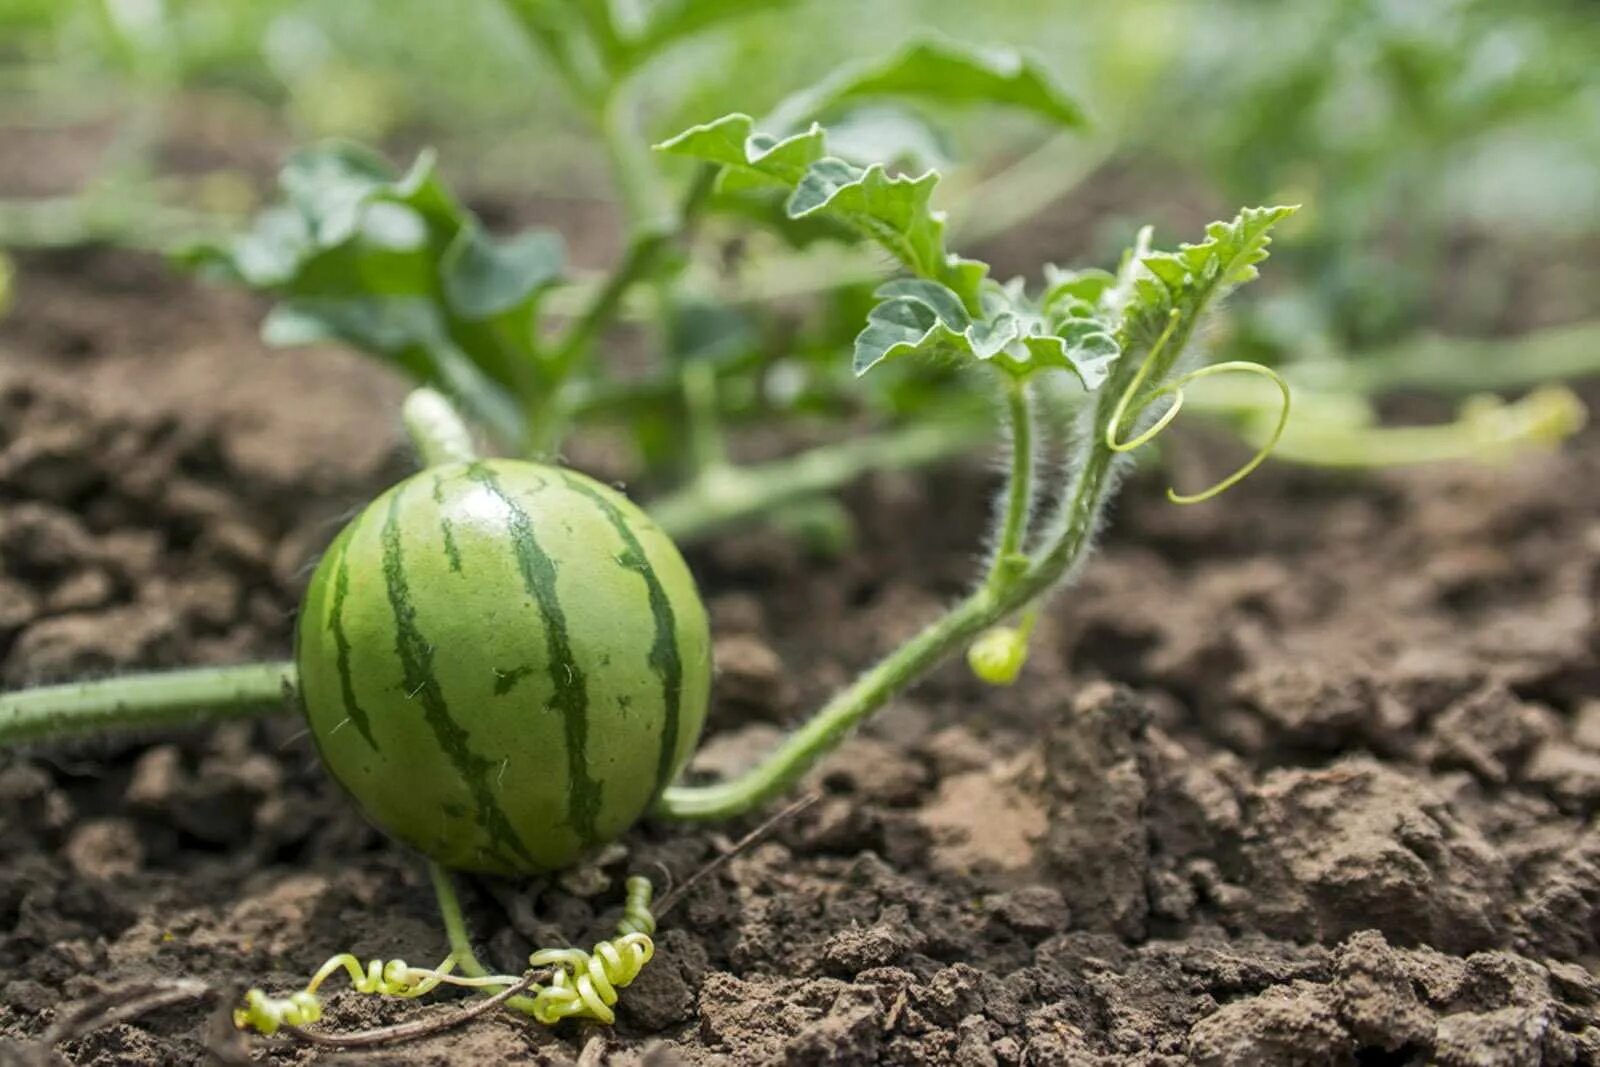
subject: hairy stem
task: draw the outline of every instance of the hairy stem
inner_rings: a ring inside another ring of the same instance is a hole
[[[1026,385],[1018,379],[1006,378],[1006,396],[1011,436],[1011,465],[1006,497],[1006,508],[988,578],[989,582],[1003,585],[1010,581],[1026,563],[1023,547],[1035,491],[1033,467],[1034,455],[1030,401]]]
[[[441,393],[429,387],[413,389],[402,405],[403,422],[425,468],[450,463],[470,462],[477,458],[477,452],[466,424],[451,402]]]
[[[1086,454],[1063,503],[1054,540],[1003,588],[986,582],[904,645],[896,649],[831,700],[754,769],[729,781],[703,786],[678,786],[665,790],[657,812],[667,818],[685,820],[722,819],[750,811],[789,789],[817,762],[869,716],[988,627],[1042,595],[1072,570],[1087,549],[1115,480],[1110,477],[1117,455],[1099,434],[1084,442]]]
[[[147,730],[189,723],[268,714],[282,710],[293,704],[297,675],[293,662],[279,662],[145,674],[43,687],[0,695],[0,747],[100,734],[118,730]]]

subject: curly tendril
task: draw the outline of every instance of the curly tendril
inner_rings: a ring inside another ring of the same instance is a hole
[[[653,886],[649,880],[641,876],[632,876],[627,881],[624,914],[617,927],[619,935],[638,934],[653,935],[657,928],[657,922],[650,908],[653,898]]]
[[[567,1018],[589,1019],[608,1024],[614,1021],[618,990],[630,984],[654,955],[656,921],[650,909],[654,889],[647,878],[636,876],[628,878],[624,914],[617,927],[617,936],[586,951],[575,948],[544,949],[530,956],[531,967],[553,969],[550,984],[531,986],[533,1018],[548,1026]],[[234,1026],[271,1036],[286,1026],[304,1026],[321,1020],[323,1012],[318,990],[329,979],[343,970],[358,993],[405,998],[422,997],[442,984],[494,990],[518,983],[518,977],[502,975],[463,976],[453,973],[461,961],[454,953],[435,968],[414,968],[401,959],[360,961],[354,954],[344,953],[331,958],[320,967],[303,990],[282,998],[271,998],[258,988],[247,991],[244,1006],[233,1011]]]
[[[651,936],[657,925],[649,906],[654,892],[648,879],[636,875],[628,879],[624,915],[618,925],[618,937],[596,945],[588,952],[575,948],[541,950],[530,957],[531,966],[555,968],[550,985],[533,987],[533,1015],[541,1024],[552,1025],[564,1018],[583,1018],[609,1024],[616,1018],[612,1008],[618,1000],[618,990],[630,984],[655,954]]]
[[[1131,451],[1151,441],[1176,419],[1184,403],[1183,387],[1191,382],[1217,374],[1233,372],[1253,374],[1268,379],[1281,391],[1282,401],[1276,425],[1266,441],[1248,461],[1228,476],[1208,488],[1194,494],[1181,494],[1169,487],[1166,495],[1171,502],[1179,504],[1195,504],[1211,499],[1235,485],[1255,470],[1270,454],[1284,433],[1291,409],[1291,393],[1288,384],[1277,372],[1262,364],[1248,361],[1227,361],[1205,366],[1186,373],[1152,391],[1139,410],[1163,396],[1172,396],[1172,402],[1148,429],[1129,441],[1119,442],[1117,437],[1130,405],[1136,397],[1152,366],[1174,332],[1181,316],[1175,308],[1170,314],[1168,323],[1131,381],[1119,398],[1105,432],[1105,442],[1108,448],[1119,453]]]
[[[610,1025],[616,1017],[611,1007],[618,1001],[618,990],[631,983],[654,954],[653,940],[647,935],[629,934],[595,945],[590,953],[577,948],[541,950],[529,959],[536,966],[550,966],[556,969],[551,985],[535,987],[533,1016],[541,1023],[552,1025],[565,1018],[586,1018]]]
[[[358,993],[417,999],[445,983],[465,987],[496,987],[515,982],[517,978],[502,976],[469,977],[452,974],[458,962],[453,954],[435,968],[416,968],[399,959],[368,961],[364,969],[356,956],[347,953],[333,956],[319,968],[304,990],[283,998],[268,998],[259,988],[247,992],[245,1007],[234,1010],[233,1019],[238,1029],[253,1029],[270,1036],[284,1025],[301,1026],[318,1021],[323,1015],[318,990],[330,978],[343,969]]]

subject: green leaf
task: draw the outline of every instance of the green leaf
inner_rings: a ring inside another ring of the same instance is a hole
[[[993,105],[1019,109],[1073,129],[1088,124],[1083,110],[1036,59],[1009,49],[978,49],[949,40],[931,38],[915,41],[887,59],[845,66],[812,88],[796,93],[779,104],[764,126],[779,134],[819,119],[844,104],[886,98],[910,99],[943,105]]]
[[[400,176],[379,155],[358,146],[334,142],[296,152],[279,174],[284,201],[261,212],[252,229],[226,244],[194,248],[184,257],[194,267],[277,297],[280,303],[263,325],[264,337],[278,344],[337,339],[397,365],[417,379],[450,389],[500,433],[516,437],[519,405],[511,398],[542,387],[544,370],[538,344],[538,305],[544,291],[559,281],[564,254],[558,235],[533,231],[501,242],[492,238],[441,182],[428,152]]]
[[[1105,290],[1103,298],[1121,314],[1120,338],[1125,349],[1152,346],[1177,314],[1182,337],[1169,356],[1175,361],[1201,313],[1214,302],[1257,276],[1257,265],[1267,257],[1271,228],[1298,210],[1296,206],[1246,208],[1232,220],[1213,222],[1207,227],[1205,240],[1195,244],[1182,244],[1176,252],[1148,252],[1148,234],[1141,234],[1140,244],[1127,260],[1116,285]],[[1160,382],[1160,374],[1151,374],[1151,381]]]
[[[856,337],[853,368],[859,376],[885,361],[911,356],[989,363],[1020,379],[1045,370],[1069,370],[1090,391],[1104,383],[1121,350],[1109,327],[1094,318],[1070,318],[1053,330],[1037,306],[1028,300],[1020,284],[1003,287],[990,283],[984,288],[983,315],[973,319],[956,293],[942,284],[921,279],[901,279],[887,283],[876,292],[881,301],[869,314],[866,328]]]
[[[382,157],[359,145],[343,142],[331,143],[295,152],[280,172],[279,183],[288,203],[308,226],[310,239],[314,245],[333,246],[349,238],[359,225],[363,200],[394,180],[390,166]]]
[[[659,151],[696,158],[722,166],[719,192],[744,192],[757,189],[790,188],[785,214],[792,221],[820,217],[836,220],[854,232],[883,246],[915,275],[947,285],[968,308],[977,309],[986,266],[954,256],[945,250],[945,216],[931,208],[930,198],[939,176],[932,170],[918,177],[891,175],[880,163],[864,168],[826,154],[825,138],[820,126],[781,140],[757,132],[750,116],[735,114],[693,128],[656,146]]]
[[[1046,286],[1039,302],[1042,311],[1048,315],[1064,316],[1075,314],[1093,314],[1106,291],[1116,284],[1116,276],[1106,271],[1092,269],[1077,271],[1065,270],[1053,264],[1046,264],[1045,269]]]
[[[1097,278],[1089,285],[1100,288],[1098,315],[1116,324],[1115,337],[1123,353],[1114,367],[1113,391],[1122,397],[1115,410],[1145,411],[1149,403],[1169,389],[1169,383],[1203,315],[1216,301],[1257,276],[1257,265],[1267,257],[1272,227],[1298,210],[1294,207],[1245,208],[1233,220],[1210,223],[1203,242],[1180,245],[1176,252],[1151,252],[1149,226],[1139,232],[1134,248],[1125,255],[1114,285]],[[1081,310],[1070,295],[1058,307],[1073,315]],[[1104,424],[1096,432],[1108,432]]]
[[[440,266],[445,295],[452,309],[465,319],[480,320],[501,316],[527,303],[537,292],[559,281],[566,256],[560,235],[549,232],[530,232],[500,243],[491,239],[475,225],[463,226],[442,258]]]
[[[919,279],[897,279],[884,283],[874,293],[879,299],[908,298],[926,305],[941,319],[959,329],[965,329],[971,321],[961,300],[952,290],[938,283]]]
[[[679,42],[705,32],[737,18],[768,10],[793,6],[799,0],[506,0],[504,7],[521,27],[573,80],[594,83],[587,87],[597,90],[619,82],[650,59]]]
[[[886,299],[869,313],[867,326],[856,338],[853,364],[856,375],[863,375],[885,360],[909,356],[944,358],[973,354],[971,344],[965,336],[965,327],[958,330],[942,319],[930,305],[908,296]]]
[[[748,114],[732,113],[711,122],[695,126],[654,146],[657,151],[701,160],[728,168],[720,180],[724,185],[737,179],[746,185],[794,186],[802,180],[812,164],[824,157],[824,134],[820,127],[814,125],[808,131],[780,139],[756,131],[755,122]]]

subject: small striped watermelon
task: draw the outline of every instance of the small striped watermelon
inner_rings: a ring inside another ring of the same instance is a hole
[[[304,708],[324,762],[379,827],[451,868],[506,875],[557,869],[630,827],[678,773],[698,743],[712,676],[708,622],[691,574],[672,542],[626,497],[578,473],[521,461],[488,460],[428,468],[381,495],[340,533],[314,573],[299,622],[296,653]]]

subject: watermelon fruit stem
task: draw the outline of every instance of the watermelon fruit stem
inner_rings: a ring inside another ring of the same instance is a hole
[[[403,424],[421,459],[424,468],[453,463],[468,463],[480,458],[467,425],[452,403],[441,393],[429,387],[420,387],[409,393],[402,405]]]

